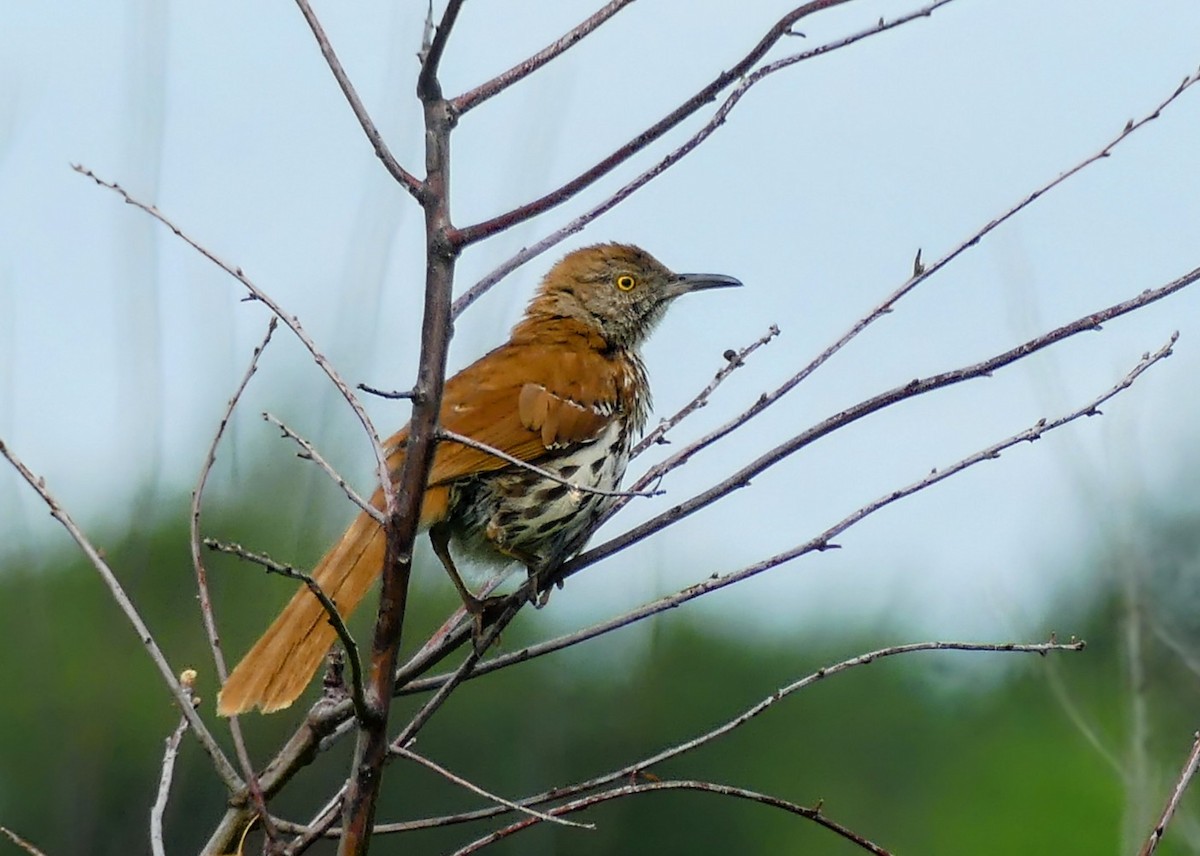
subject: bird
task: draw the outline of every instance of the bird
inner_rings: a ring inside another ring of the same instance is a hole
[[[478,619],[487,605],[464,584],[451,551],[487,565],[521,564],[538,579],[581,550],[621,481],[634,439],[644,430],[651,408],[650,387],[639,350],[674,299],[689,292],[742,285],[739,280],[721,274],[675,274],[643,249],[627,244],[605,243],[574,250],[550,268],[506,342],[446,380],[439,412],[442,435],[434,454],[420,508],[420,525],[470,613]],[[307,587],[302,585],[285,608],[230,674],[218,696],[218,712],[228,717],[258,708],[265,714],[289,707],[306,688],[337,636],[324,608]],[[344,617],[356,607],[383,569],[385,546],[383,527],[363,511],[319,562],[311,575]],[[405,459],[407,425],[384,442],[389,473],[397,479]],[[522,467],[487,450],[494,449],[533,467]],[[375,508],[383,509],[382,489],[371,498]],[[446,438],[455,434],[472,440],[472,446]]]

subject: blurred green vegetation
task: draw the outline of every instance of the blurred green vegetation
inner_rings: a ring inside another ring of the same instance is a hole
[[[821,682],[772,708],[733,734],[651,771],[660,778],[698,778],[753,789],[811,806],[898,854],[1130,854],[1129,843],[1151,827],[1198,724],[1197,675],[1189,670],[1188,651],[1200,651],[1200,529],[1195,520],[1149,521],[1141,529],[1152,549],[1114,550],[1097,544],[1097,584],[1110,592],[1071,628],[1090,642],[1086,652],[1045,658],[1024,655],[927,653],[888,659]],[[34,557],[9,554],[0,567],[0,673],[7,685],[0,705],[0,820],[52,856],[148,853],[148,811],[158,782],[164,739],[178,719],[160,680],[93,570],[64,539]],[[727,630],[718,637],[680,609],[658,619],[642,650],[606,638],[465,684],[422,734],[415,749],[510,799],[605,773],[720,724],[811,670],[898,641],[887,628],[858,628],[842,635],[799,629],[769,645],[741,643]],[[597,824],[596,831],[540,826],[489,850],[498,853],[813,853],[833,856],[863,852],[808,821],[760,805],[692,792],[646,794],[606,804],[576,818]],[[178,668],[197,667],[210,721],[215,693],[187,548],[185,498],[158,503],[169,522],[147,524],[116,543],[97,538],[168,655]],[[205,758],[189,737],[182,750],[166,822],[169,853],[197,853],[223,810],[223,793]],[[289,591],[280,580],[243,565],[238,571],[211,574],[228,651],[242,651]],[[397,762],[391,767],[378,817],[383,821],[479,807],[484,802],[419,766]],[[344,775],[351,741],[342,741],[296,780],[271,804],[284,817],[305,820]],[[287,543],[280,556],[298,548],[252,501],[213,503],[207,530],[268,550]],[[512,818],[411,834],[376,847],[383,852],[445,853]],[[244,719],[254,759],[262,765],[301,716],[298,712]],[[411,626],[430,626],[450,609],[450,589],[419,590]],[[1160,854],[1195,853],[1196,811],[1185,809]],[[1092,745],[1051,689],[1058,681],[1111,757]],[[519,619],[505,635],[505,647],[520,646],[538,623]],[[1137,666],[1143,671],[1136,694],[1130,690],[1131,631],[1141,640]],[[320,553],[322,533],[303,533],[301,551]],[[398,720],[421,702],[408,697],[395,703]],[[994,671],[994,680],[962,680],[964,671]],[[223,557],[207,557],[211,567],[232,571],[234,563]]]

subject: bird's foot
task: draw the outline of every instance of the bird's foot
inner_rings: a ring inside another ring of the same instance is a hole
[[[503,596],[493,596],[481,598],[469,594],[463,600],[466,611],[472,618],[472,641],[476,652],[482,654],[486,647],[484,636],[486,628],[498,619],[507,598]]]

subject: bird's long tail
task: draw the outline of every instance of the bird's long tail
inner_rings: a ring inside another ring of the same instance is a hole
[[[226,716],[244,713],[257,706],[266,714],[290,706],[305,689],[337,635],[323,606],[303,584],[281,613],[230,675],[218,697],[218,713]],[[349,616],[382,570],[386,543],[382,527],[364,511],[350,526],[340,540],[322,559],[313,573],[313,578],[334,603],[343,617]]]

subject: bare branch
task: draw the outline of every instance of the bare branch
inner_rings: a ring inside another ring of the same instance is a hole
[[[234,768],[198,714],[192,707],[187,695],[158,644],[114,573],[99,552],[47,488],[44,479],[36,475],[0,439],[0,452],[42,499],[49,509],[51,516],[65,528],[96,570],[137,635],[184,714],[202,746],[209,756],[219,777],[232,792],[238,790],[243,784]]]
[[[809,808],[769,795],[728,785],[692,780],[670,780],[625,785],[560,805],[551,810],[552,815],[565,814],[582,810],[610,800],[645,793],[674,790],[691,790],[748,800],[792,813],[813,821],[877,856],[891,856],[890,852],[824,815],[821,806]],[[455,851],[453,856],[466,856],[538,823],[538,818],[518,822],[481,838]],[[384,832],[382,827],[376,831]]]
[[[1160,815],[1157,823],[1150,836],[1139,852],[1139,856],[1152,856],[1155,852],[1165,833],[1166,828],[1177,809],[1183,795],[1200,765],[1200,732],[1197,732],[1187,759],[1169,798]]]
[[[318,365],[338,390],[354,412],[370,439],[376,459],[378,479],[385,498],[385,508],[394,511],[396,499],[383,446],[370,418],[350,388],[302,327],[297,317],[286,313],[283,308],[246,276],[241,268],[224,261],[207,248],[185,233],[154,206],[140,201],[117,184],[102,179],[89,169],[77,164],[72,169],[98,184],[117,193],[125,202],[151,215],[203,256],[240,282],[248,291],[253,299],[262,303],[284,323],[302,343]]]
[[[210,549],[231,555],[260,566],[269,572],[302,582],[320,603],[346,652],[350,667],[351,679],[350,697],[357,716],[361,719],[361,711],[365,706],[362,669],[357,645],[334,602],[310,574],[301,571],[289,564],[281,563],[266,555],[249,550],[237,543],[224,542],[211,538],[205,538],[202,543]]]
[[[189,540],[202,617],[220,684],[224,684],[229,676],[217,629],[215,615],[208,586],[207,573],[200,550],[200,523],[203,493],[210,473],[215,464],[217,449],[235,409],[250,380],[256,372],[259,358],[269,343],[278,323],[278,316],[271,316],[266,333],[261,343],[255,349],[247,369],[229,401],[219,423],[201,470],[197,485],[192,494]],[[261,789],[247,749],[238,718],[234,715],[228,721],[236,755],[256,810],[269,837],[274,838],[274,831]]]
[[[320,454],[311,443],[290,428],[278,418],[268,412],[262,412],[263,419],[274,424],[281,430],[282,434],[297,443],[303,450],[298,456],[315,462],[343,491],[353,503],[382,525],[386,519],[383,513],[354,490],[349,484]]]
[[[423,183],[402,167],[392,154],[378,129],[373,122],[349,79],[308,0],[296,0],[297,5],[306,20],[333,75],[377,156],[394,179],[412,195],[419,198]]]
[[[451,100],[452,105],[457,114],[461,115],[486,100],[498,94],[540,68],[576,44],[634,0],[611,0],[607,4],[544,49],[483,84]]]
[[[537,199],[483,222],[460,229],[453,235],[457,244],[465,246],[491,236],[543,213],[568,200],[678,125],[705,105],[713,101],[719,93],[744,76],[787,32],[795,22],[813,13],[842,4],[849,0],[812,0],[788,13],[775,24],[752,49],[728,70],[724,71],[672,112],[575,178]]]
[[[163,817],[167,803],[173,775],[175,762],[180,744],[189,724],[187,717],[183,716],[171,735],[166,738],[164,755],[161,767],[159,788],[150,813],[150,839],[153,856],[166,856],[163,840]],[[194,707],[193,690],[196,672],[189,669],[180,674],[180,684]]]
[[[438,438],[457,443],[481,451],[515,466],[537,474],[543,478],[568,487],[581,494],[589,494],[607,497],[620,497],[627,498],[659,496],[666,492],[659,490],[648,490],[633,492],[608,490],[577,484],[559,475],[509,454],[501,450],[463,435],[444,429],[439,429]]]
[[[31,843],[18,835],[14,832],[6,827],[0,825],[0,833],[4,834],[13,844],[22,849],[32,856],[46,856],[46,854]]]
[[[592,830],[596,828],[594,824],[569,821],[525,807],[488,791],[457,775],[433,761],[407,748],[392,745],[390,751],[394,754],[415,762],[437,773],[452,782],[485,798],[508,808],[528,815],[536,819],[570,827]]]
[[[745,364],[745,359],[760,347],[767,344],[780,333],[778,326],[773,324],[766,333],[754,342],[737,351],[729,350],[724,353],[725,363],[716,373],[708,385],[671,417],[664,419],[631,450],[630,459],[636,458],[652,445],[664,443],[664,435],[692,413],[708,405],[708,400],[720,384],[734,372]]]
[[[829,677],[888,657],[927,651],[952,651],[1045,654],[1056,651],[1082,651],[1086,645],[1082,641],[1033,643],[986,643],[929,641],[888,647],[851,658],[821,669],[777,691],[735,717],[704,733],[635,762],[586,781],[549,790],[518,801],[525,806],[536,805],[588,792],[615,782],[638,776],[653,767],[724,736],[739,728],[787,696]],[[505,809],[492,807],[457,814],[379,826],[378,832],[400,832],[478,820],[507,813]]]

